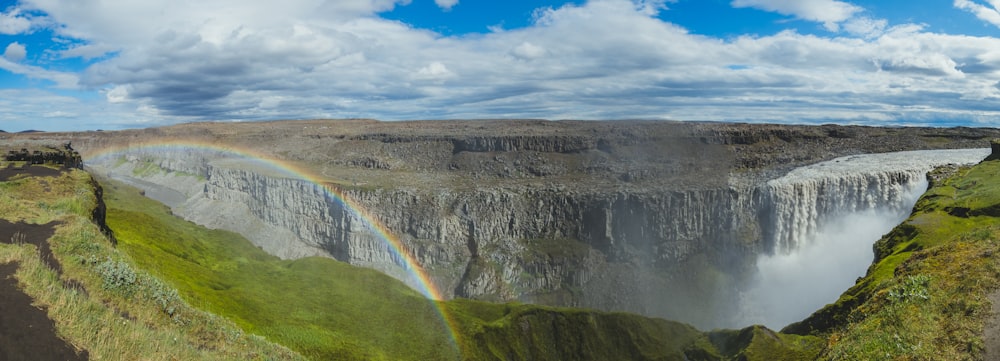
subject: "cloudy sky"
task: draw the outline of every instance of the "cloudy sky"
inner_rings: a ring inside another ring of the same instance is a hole
[[[0,0],[0,129],[11,131],[133,128],[203,120],[220,121],[311,118],[442,119],[487,118],[614,119],[626,118],[801,123],[1000,126],[1000,0],[645,0],[533,1],[505,0]]]

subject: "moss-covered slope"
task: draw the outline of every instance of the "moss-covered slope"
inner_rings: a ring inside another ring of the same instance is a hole
[[[992,317],[987,294],[996,288],[1000,277],[1000,180],[1000,160],[991,160],[972,167],[939,171],[932,175],[932,186],[918,202],[911,217],[875,244],[875,261],[864,276],[836,302],[820,310],[804,321],[789,326],[783,331],[791,333],[829,335],[829,346],[822,357],[834,360],[872,359],[939,360],[980,359],[984,357],[983,331],[985,321]]]
[[[741,331],[704,333],[684,324],[628,314],[516,304],[495,304],[466,300],[430,302],[398,281],[373,270],[355,267],[328,258],[309,258],[287,261],[270,256],[235,233],[209,230],[172,216],[167,208],[140,195],[137,190],[111,182],[105,182],[109,226],[115,231],[120,248],[142,267],[176,287],[190,303],[235,321],[246,331],[259,334],[313,359],[364,360],[613,360],[813,360],[824,345],[821,338],[781,335],[757,326]]]
[[[312,359],[365,360],[458,360],[458,352],[450,340],[445,325],[430,302],[401,283],[373,270],[359,268],[329,259],[311,258],[283,261],[262,251],[235,233],[204,228],[172,216],[166,207],[142,196],[135,189],[115,183],[104,183],[108,209],[107,224],[114,230],[120,249],[131,256],[139,266],[175,286],[188,302],[216,314],[232,319],[245,330],[285,345]]]
[[[7,168],[3,160],[0,165],[6,173],[0,184],[0,222],[7,226],[0,233],[0,262],[6,269],[16,267],[14,278],[18,288],[52,319],[57,336],[71,346],[83,359],[104,360],[217,360],[229,359],[266,360],[297,360],[303,358],[286,348],[246,334],[231,322],[191,307],[181,299],[173,289],[133,265],[128,257],[115,249],[92,218],[99,207],[99,190],[90,175],[81,170],[35,165],[26,170]],[[0,359],[24,359],[16,350],[0,350]],[[23,336],[29,333],[5,323],[3,333]],[[31,229],[52,227],[52,232],[38,240]],[[45,358],[47,349],[29,350],[37,358]],[[22,339],[27,346],[38,341]]]
[[[917,204],[911,217],[875,244],[876,259],[865,275],[836,302],[778,333],[759,326],[705,333],[683,324],[633,315],[515,304],[493,304],[464,300],[430,303],[396,281],[377,273],[321,258],[286,261],[271,258],[234,234],[209,231],[169,216],[168,211],[127,189],[115,187],[110,200],[109,222],[122,238],[122,248],[151,270],[177,286],[194,303],[235,320],[239,325],[315,358],[362,359],[577,360],[729,360],[982,359],[986,357],[983,339],[984,322],[992,317],[988,296],[1000,278],[1000,161],[988,161],[974,167],[937,172],[931,188]],[[450,325],[442,322],[438,307],[451,319]],[[449,335],[449,325],[457,334],[454,345]]]

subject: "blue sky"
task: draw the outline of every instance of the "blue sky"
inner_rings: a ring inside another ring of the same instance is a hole
[[[657,119],[742,122],[996,126],[1000,123],[1000,2],[992,0],[903,1],[777,0],[606,0],[552,1],[418,0],[287,0],[282,2],[242,0],[0,0],[0,128],[6,131],[112,129],[155,126],[194,121],[240,121],[313,118],[438,119],[511,118],[574,119]]]

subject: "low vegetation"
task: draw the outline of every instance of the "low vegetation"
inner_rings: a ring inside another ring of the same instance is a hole
[[[788,360],[813,360],[822,348],[820,337],[779,335],[758,326],[755,332],[709,335],[681,323],[628,314],[516,304],[496,304],[467,300],[431,302],[396,280],[372,270],[351,266],[331,259],[314,257],[296,260],[280,260],[263,252],[236,233],[206,229],[172,216],[167,208],[144,197],[132,187],[105,181],[109,225],[115,230],[120,248],[140,266],[178,288],[181,297],[206,310],[233,320],[247,332],[261,335],[313,359],[404,360],[598,360],[619,359],[642,360],[768,360],[763,350],[784,350]]]
[[[141,196],[137,190],[119,184],[105,183],[109,226],[118,234],[116,249],[90,218],[97,201],[91,176],[77,169],[46,177],[17,176],[0,183],[0,210],[5,221],[57,225],[49,242],[58,271],[41,259],[37,247],[24,241],[0,244],[0,263],[18,263],[17,282],[54,320],[58,335],[93,359],[211,359],[476,360],[541,359],[723,360],[984,359],[983,329],[991,316],[989,295],[1000,281],[1000,212],[1000,185],[990,181],[1000,174],[1000,161],[989,161],[939,179],[917,205],[911,217],[876,244],[877,259],[866,276],[834,303],[781,334],[756,325],[742,330],[718,330],[705,333],[684,324],[628,314],[517,304],[494,304],[468,300],[432,302],[389,276],[324,258],[280,260],[263,252],[235,233],[206,229],[172,216],[165,207]]]
[[[231,319],[247,332],[257,334],[287,346],[312,359],[364,360],[441,360],[458,359],[458,350],[451,340],[446,325],[432,303],[400,282],[373,270],[354,267],[331,259],[314,257],[296,260],[281,260],[266,253],[233,232],[206,229],[173,216],[166,207],[142,196],[137,190],[124,185],[104,182],[108,207],[108,225],[115,231],[119,249],[131,256],[139,266],[175,286],[183,297],[193,304],[215,314]]]
[[[132,163],[136,164],[132,168],[132,174],[137,177],[149,177],[157,175],[163,175],[170,174],[178,176],[184,176],[193,177],[204,182],[205,178],[204,175],[166,169],[162,167],[152,159],[143,159]],[[129,161],[124,157],[119,157],[116,161],[115,166],[121,166]]]
[[[17,176],[0,183],[0,214],[5,221],[33,224],[57,223],[54,235],[47,240],[54,259],[60,266],[57,271],[41,258],[38,249],[34,244],[18,242],[23,236],[13,235],[16,239],[10,244],[0,244],[0,263],[15,263],[19,265],[15,275],[20,288],[33,299],[36,305],[43,308],[54,322],[58,336],[91,359],[196,360],[241,359],[290,360],[302,358],[286,348],[247,334],[231,322],[191,307],[168,286],[133,266],[129,256],[116,250],[90,217],[98,201],[95,197],[95,184],[89,174],[79,170],[68,170],[57,175],[43,177]]]
[[[975,360],[985,358],[983,337],[985,322],[993,317],[988,295],[996,290],[1000,277],[1000,212],[995,211],[1000,208],[1000,161],[986,161],[976,166],[958,169],[949,175],[941,175],[931,188],[918,202],[910,218],[875,244],[876,260],[863,278],[834,304],[829,305],[801,323],[789,326],[785,332],[829,335],[829,345],[823,356],[832,360],[878,359],[891,360]]]
[[[738,331],[702,332],[684,324],[630,314],[518,304],[494,304],[468,300],[430,302],[398,281],[380,273],[324,258],[282,260],[270,256],[235,233],[206,229],[172,216],[167,208],[144,197],[135,188],[104,181],[108,225],[116,232],[117,248],[90,218],[99,201],[95,196],[96,183],[86,172],[71,170],[54,177],[15,177],[0,184],[0,207],[6,221],[46,224],[55,220],[59,225],[48,242],[61,273],[41,259],[35,246],[22,242],[0,246],[0,263],[18,262],[17,278],[25,291],[45,308],[55,323],[59,336],[93,359],[195,360],[238,359],[292,360],[299,359],[376,360],[609,360],[814,360],[825,345],[821,337],[782,335],[758,326]]]

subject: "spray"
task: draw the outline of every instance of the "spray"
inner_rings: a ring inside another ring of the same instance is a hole
[[[833,302],[863,274],[873,259],[872,244],[908,217],[914,204],[927,188],[926,173],[937,166],[948,164],[974,164],[988,155],[989,149],[918,151],[851,156],[796,169],[766,184],[767,199],[761,211],[769,222],[761,225],[764,230],[764,243],[771,246],[771,251],[757,256],[756,272],[740,297],[739,314],[733,322],[733,328],[759,323],[775,330],[802,319],[827,304]]]
[[[872,260],[871,244],[908,217],[909,211],[926,188],[928,181],[922,179],[898,186],[903,190],[900,204],[856,211],[834,216],[826,220],[817,230],[798,242],[798,247],[794,251],[760,255],[756,261],[757,272],[748,291],[744,295],[742,324],[762,324],[773,329],[779,329],[789,324],[803,319],[816,310],[838,298],[839,294],[854,284],[856,278],[862,276]]]

